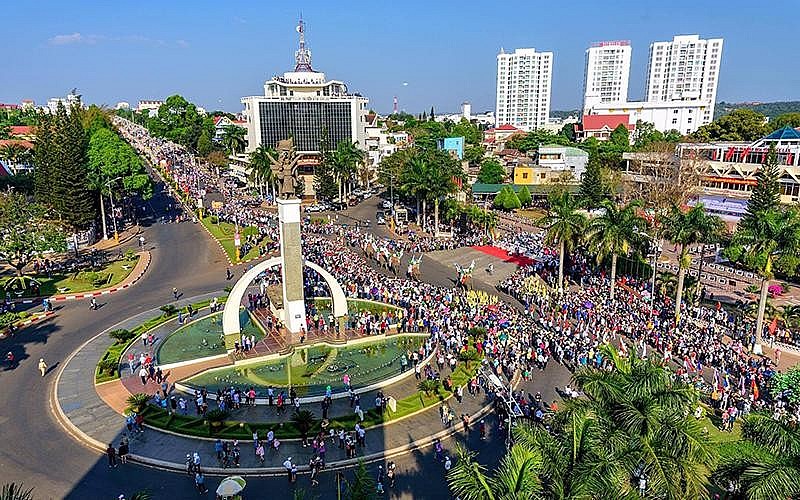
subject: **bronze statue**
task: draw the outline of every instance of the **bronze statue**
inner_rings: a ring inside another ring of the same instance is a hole
[[[296,196],[297,187],[299,183],[298,169],[297,165],[299,158],[294,148],[293,139],[289,139],[278,141],[277,154],[277,159],[268,154],[271,161],[271,171],[280,184],[279,196],[286,198],[291,198]]]

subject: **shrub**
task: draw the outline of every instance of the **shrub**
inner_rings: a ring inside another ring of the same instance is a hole
[[[125,254],[125,258],[127,261],[131,261],[135,259],[136,257],[136,253],[132,250],[127,250]]]
[[[204,417],[210,422],[215,422],[220,423],[225,421],[230,415],[229,411],[217,409],[209,410]]]
[[[115,329],[108,333],[109,337],[115,340],[117,344],[121,344],[125,343],[130,340],[136,336],[133,332],[125,329]]]
[[[441,384],[439,380],[428,379],[420,381],[417,387],[422,392],[429,396],[433,394],[438,391]]]
[[[128,397],[126,401],[127,405],[126,410],[131,412],[140,413],[146,407],[148,403],[151,398],[148,394],[141,393],[137,393],[132,395]]]
[[[171,304],[168,304],[161,306],[160,309],[164,314],[164,316],[171,316],[177,314],[178,310],[174,305]]]
[[[219,224],[219,218],[216,216],[211,216],[210,219],[210,223],[215,225]]]
[[[102,360],[98,364],[98,368],[101,373],[106,373],[110,375],[115,375],[119,365],[119,356],[112,356]]]
[[[518,194],[518,198],[522,207],[528,207],[532,202],[532,198],[527,186],[523,186],[520,190]]]

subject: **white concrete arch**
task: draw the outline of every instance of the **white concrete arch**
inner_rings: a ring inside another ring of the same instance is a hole
[[[241,301],[249,285],[261,273],[267,270],[281,265],[282,261],[281,257],[273,257],[255,265],[240,278],[233,287],[226,302],[223,314],[223,332],[225,336],[232,335],[238,335],[241,331],[239,312]],[[332,302],[333,317],[340,318],[347,315],[347,301],[342,287],[330,273],[315,263],[304,259],[304,265],[316,271],[325,281],[330,289]]]

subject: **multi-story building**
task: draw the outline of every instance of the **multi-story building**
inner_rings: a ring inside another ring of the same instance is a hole
[[[586,50],[585,59],[584,102],[583,107],[584,111],[596,104],[614,102],[623,102],[627,101],[631,56],[631,47],[629,41],[604,41],[594,43]]]
[[[502,50],[497,56],[496,125],[510,124],[528,131],[543,127],[549,119],[553,56],[553,52],[538,52],[533,48],[521,48],[512,53],[506,53]]]
[[[295,69],[266,81],[264,85],[264,95],[243,97],[241,101],[244,106],[243,114],[247,123],[247,153],[264,144],[275,148],[279,141],[292,137],[297,151],[300,155],[299,170],[305,181],[305,195],[313,194],[313,167],[319,164],[320,145],[326,137],[328,149],[335,149],[340,141],[354,141],[360,148],[365,149],[368,99],[356,93],[350,93],[345,83],[337,80],[327,80],[325,73],[314,70],[311,64],[311,51],[305,46],[303,20],[297,27],[299,34],[299,47],[295,54]]]
[[[702,40],[698,35],[674,36],[672,42],[655,42],[651,44],[644,101],[610,100],[606,101],[590,94],[590,83],[595,77],[590,74],[589,53],[594,47],[587,50],[587,68],[584,104],[584,115],[628,115],[631,124],[641,121],[653,123],[656,129],[663,132],[675,129],[682,134],[690,134],[703,125],[710,123],[713,119],[723,39]]]
[[[645,99],[650,102],[695,101],[703,102],[706,106],[700,118],[701,124],[710,123],[713,119],[714,110],[722,52],[723,39],[719,38],[706,40],[700,39],[698,35],[681,35],[673,37],[673,41],[653,42],[650,47]]]
[[[146,110],[151,117],[157,115],[159,107],[164,104],[164,100],[138,100],[137,111],[141,113]]]
[[[74,89],[64,98],[50,98],[47,103],[44,111],[48,113],[55,114],[59,104],[63,104],[68,113],[71,110],[73,106],[82,107],[82,96],[78,94],[76,89]]]

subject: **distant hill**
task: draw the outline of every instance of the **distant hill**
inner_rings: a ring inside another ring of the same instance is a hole
[[[550,110],[550,117],[553,118],[563,119],[571,116],[575,116],[580,117],[580,110],[576,109],[571,110]]]
[[[772,119],[781,114],[793,112],[800,112],[800,101],[781,101],[777,102],[767,102],[769,103],[755,102],[733,103],[720,102],[716,104],[714,119],[738,109],[750,109],[762,114]]]

